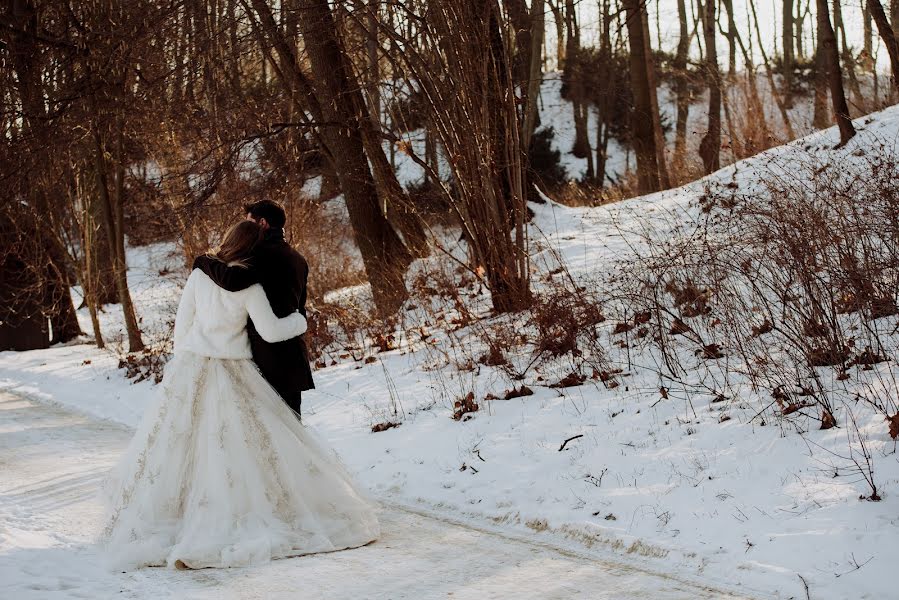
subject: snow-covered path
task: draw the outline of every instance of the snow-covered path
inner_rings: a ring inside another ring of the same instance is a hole
[[[0,395],[0,598],[90,598],[479,598],[535,597],[546,598],[721,598],[728,594],[637,569],[609,564],[574,552],[455,523],[398,507],[383,508],[381,515],[384,537],[370,546],[355,550],[279,561],[257,568],[223,570],[181,571],[146,569],[129,573],[109,573],[99,564],[98,549],[91,541],[103,515],[96,494],[100,482],[130,437],[129,429],[1,392]]]

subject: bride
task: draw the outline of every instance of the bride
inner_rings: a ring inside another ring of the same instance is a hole
[[[305,333],[307,320],[299,312],[277,319],[260,284],[239,292],[226,292],[199,270],[193,270],[187,281],[176,315],[173,359],[167,364],[159,395],[148,409],[125,454],[111,474],[105,489],[109,510],[103,537],[112,567],[121,569],[148,566],[190,568],[246,566],[285,557],[363,546],[379,537],[379,525],[372,506],[365,500],[331,450],[318,441],[263,378],[252,361],[246,326],[248,316],[266,341],[277,342]],[[256,222],[244,221],[233,226],[212,255],[227,264],[244,266],[261,232]]]

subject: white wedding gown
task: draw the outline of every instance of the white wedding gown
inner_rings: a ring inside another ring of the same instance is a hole
[[[298,312],[283,319],[275,318],[260,285],[233,294],[217,287],[205,274],[195,269],[187,281],[176,319],[174,356],[166,367],[158,397],[147,410],[124,456],[112,472],[104,489],[110,509],[103,536],[111,568],[124,569],[146,566],[231,567],[258,564],[274,559],[362,546],[379,537],[379,525],[372,506],[355,487],[336,456],[305,427],[260,374],[252,360],[245,328],[247,315],[267,341],[285,340],[305,332],[306,321]]]

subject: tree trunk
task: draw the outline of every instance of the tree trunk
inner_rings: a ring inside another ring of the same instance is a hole
[[[732,81],[735,77],[736,71],[736,45],[737,30],[733,14],[733,0],[723,0],[722,3],[726,9],[728,27],[726,37],[728,41],[729,54],[728,57],[728,76]]]
[[[796,57],[802,61],[805,57],[804,32],[804,22],[809,9],[807,4],[805,9],[803,12],[802,0],[797,0],[796,8],[796,12],[794,20],[794,36],[796,53]]]
[[[891,28],[894,34],[899,34],[899,0],[890,0],[889,12],[889,16]],[[891,68],[891,80],[894,86],[890,86],[889,104],[895,102],[894,90],[899,84],[895,83],[899,77],[899,73],[893,68]]]
[[[524,123],[521,138],[523,148],[530,148],[530,142],[538,122],[538,108],[542,78],[542,52],[545,24],[543,0],[532,0],[530,23],[530,41],[531,45],[529,54],[530,62],[526,80],[527,84],[525,98],[526,103]]]
[[[95,120],[93,128],[94,155],[96,184],[103,217],[103,225],[109,245],[113,250],[113,268],[119,300],[121,304],[129,342],[129,352],[136,352],[144,348],[139,329],[127,282],[127,267],[124,254],[124,236],[118,216],[120,207],[114,207],[112,202],[121,203],[118,189],[114,199],[109,187],[105,154],[98,122]],[[114,180],[114,186],[118,187],[118,182]]]
[[[509,26],[497,0],[429,0],[430,19],[422,26],[440,54],[438,69],[434,66],[435,55],[412,48],[402,56],[404,67],[423,90],[429,120],[439,136],[446,154],[453,159],[446,162],[453,175],[453,192],[441,183],[445,198],[458,217],[469,252],[471,271],[485,282],[490,291],[494,310],[500,312],[519,310],[530,304],[530,270],[525,223],[527,178],[520,135],[522,119],[511,67],[508,41],[503,37]]]
[[[425,128],[425,162],[428,168],[426,169],[424,174],[425,182],[429,184],[437,184],[438,182],[432,179],[432,173],[439,174],[439,165],[437,149],[437,136],[433,123],[428,122]]]
[[[630,50],[630,73],[634,102],[631,127],[633,145],[637,161],[638,189],[642,195],[660,190],[658,158],[653,120],[652,101],[650,95],[655,91],[651,89],[648,75],[646,49],[647,45],[644,39],[644,22],[645,4],[640,0],[623,0],[623,6],[626,12],[626,17]]]
[[[312,84],[325,122],[340,125],[323,127],[322,136],[330,151],[345,198],[356,241],[361,253],[379,312],[385,315],[395,313],[407,296],[404,275],[411,261],[409,252],[383,214],[380,207],[375,182],[364,151],[362,130],[369,115],[360,114],[358,108],[365,104],[360,100],[352,97],[359,94],[359,86],[351,81],[338,37],[336,23],[326,0],[303,0],[300,4],[299,24],[314,79]]]
[[[362,133],[363,148],[369,159],[377,191],[383,205],[382,211],[391,225],[399,231],[407,248],[413,257],[418,258],[427,256],[430,250],[423,224],[415,209],[407,193],[402,187],[383,150],[380,137],[372,124],[363,122]],[[358,112],[365,111],[364,107],[359,107]]]
[[[32,264],[37,263],[42,254],[34,234],[22,220],[20,215],[2,210],[0,214],[0,351],[22,351],[47,348],[50,343],[48,320],[44,313],[41,291],[44,287],[42,277]]]
[[[703,10],[703,30],[706,47],[706,53],[705,70],[709,93],[708,129],[700,144],[699,153],[707,174],[714,172],[720,168],[721,126],[721,87],[717,60],[716,37],[715,0],[706,0]]]
[[[665,189],[671,188],[670,184],[665,153],[666,142],[661,125],[661,119],[657,94],[657,81],[648,23],[648,13],[643,9],[643,27],[646,63],[647,79],[649,86],[653,131],[657,156],[660,188]]]
[[[838,55],[842,57],[843,66],[846,70],[847,79],[856,107],[863,113],[867,111],[865,99],[861,93],[860,85],[857,76],[855,66],[855,60],[848,42],[842,16],[842,12],[840,4],[840,0],[833,0],[833,28],[836,37],[839,32],[841,44],[837,43],[838,49],[841,45],[841,50],[838,50]]]
[[[56,247],[55,243],[48,239],[49,246],[48,250],[49,258],[46,268],[46,279],[45,294],[43,305],[48,313],[52,332],[51,344],[66,342],[82,334],[70,292],[70,283],[66,273],[66,261],[61,249]]]
[[[824,129],[830,127],[832,123],[830,117],[827,105],[828,89],[827,67],[824,53],[819,39],[815,54],[814,100],[813,107],[813,126],[817,129]]]
[[[590,143],[588,135],[588,122],[589,114],[585,96],[584,83],[584,76],[580,54],[580,32],[576,17],[574,0],[566,0],[565,14],[567,34],[566,39],[566,55],[565,68],[563,72],[563,82],[567,88],[574,114],[573,119],[575,127],[575,138],[571,152],[575,156],[579,158],[586,158],[591,154]],[[592,176],[592,159],[588,164],[588,177]]]
[[[104,348],[105,344],[99,322],[98,311],[99,304],[97,297],[98,266],[94,251],[99,241],[105,239],[105,235],[101,235],[90,206],[96,204],[96,200],[83,199],[82,203],[83,265],[81,276],[85,299],[89,312],[96,345],[100,349]]]
[[[783,0],[782,5],[782,46],[783,80],[783,94],[785,103],[788,108],[792,107],[793,87],[793,75],[795,63],[793,50],[794,46],[793,36],[794,28],[793,5],[793,0]]]
[[[612,64],[611,65],[612,49],[611,32],[613,19],[610,0],[601,0],[600,4],[602,29],[600,35],[600,81],[611,82],[598,91],[597,110],[596,145],[595,149],[596,157],[596,179],[601,189],[604,185],[606,177],[607,151],[610,134],[609,122],[612,118],[611,107],[618,92],[617,85],[611,83],[616,80],[611,76]]]
[[[899,73],[899,43],[896,38],[895,31],[887,19],[882,5],[879,0],[867,0],[867,7],[876,25],[880,35],[888,52],[892,73]],[[893,76],[893,85],[899,90],[899,82]]]
[[[493,145],[501,162],[495,167],[500,185],[494,185],[494,194],[501,197],[507,211],[506,220],[511,224],[515,234],[514,239],[507,247],[514,250],[511,256],[503,256],[502,251],[503,245],[492,242],[488,245],[487,275],[490,285],[493,307],[500,312],[516,311],[527,307],[531,301],[527,248],[525,244],[524,221],[526,210],[526,148],[521,145],[521,139],[518,133],[520,127],[512,83],[509,79],[511,72],[508,56],[502,34],[499,5],[495,1],[489,3],[489,82],[487,93],[489,110],[494,112],[492,119],[494,140]],[[479,6],[483,0],[472,0],[472,6]]]
[[[372,121],[376,124],[381,123],[381,106],[380,89],[379,46],[378,32],[379,28],[379,0],[370,0],[367,9],[368,27],[366,44],[368,68],[368,103]]]
[[[869,58],[873,56],[873,45],[872,16],[870,3],[865,3],[862,8],[863,12],[863,52],[864,56]]]
[[[673,66],[675,73],[676,112],[675,141],[675,161],[683,161],[686,156],[686,133],[690,102],[688,83],[687,63],[690,40],[687,18],[685,0],[677,0],[679,28],[679,40]]]
[[[364,152],[371,164],[370,173],[373,177],[379,208],[389,224],[401,233],[405,241],[404,249],[416,257],[426,256],[430,251],[423,225],[384,152],[379,131],[381,120],[373,117],[381,111],[367,107],[349,63],[340,48],[333,16],[328,14],[335,29],[334,36],[341,67],[350,87],[346,95],[347,115],[359,117],[347,125],[358,129]],[[274,47],[278,55],[286,85],[296,91],[298,100],[302,99],[300,110],[308,110],[317,123],[332,123],[314,129],[317,140],[326,152],[330,166],[323,168],[322,197],[337,193],[336,188],[344,189],[338,174],[340,170],[329,141],[335,135],[336,122],[327,115],[321,93],[300,69],[294,48],[277,28],[270,8],[264,0],[251,0],[265,36]],[[369,62],[377,56],[377,49],[366,45]],[[376,29],[367,35],[377,36],[377,23],[370,20],[368,24]],[[379,95],[375,95],[373,100],[380,104]],[[369,76],[369,86],[374,85]]]
[[[322,180],[319,192],[319,199],[323,201],[333,199],[341,193],[340,184],[338,179],[336,170],[332,163],[332,159],[329,157],[323,161],[320,170]]]
[[[816,0],[817,6],[817,27],[819,42],[823,55],[823,61],[826,66],[834,115],[840,131],[840,146],[844,145],[856,134],[849,115],[849,111],[844,92],[836,38],[831,24],[827,0]]]
[[[727,129],[728,141],[727,146],[730,150],[732,162],[735,162],[740,159],[746,157],[746,153],[747,139],[738,135],[734,121],[730,105],[730,99],[726,89],[723,89],[721,95],[724,118],[724,123]]]
[[[114,270],[112,266],[114,262],[112,251],[105,233],[101,234],[102,230],[103,217],[98,202],[94,200],[89,203],[93,213],[90,220],[85,222],[85,226],[94,228],[91,236],[94,241],[94,245],[92,249],[93,271],[95,277],[94,288],[94,297],[99,307],[107,304],[114,304],[119,302],[118,293],[115,282]]]
[[[565,21],[561,7],[561,0],[555,1],[551,0],[547,0],[548,4],[553,15],[557,38],[556,41],[557,69],[560,70],[564,68],[566,42],[565,33]]]
[[[524,0],[502,0],[502,3],[514,29],[515,49],[512,60],[512,73],[517,85],[523,89],[527,88],[527,82],[532,60],[532,36],[534,32],[532,18],[536,16],[536,10],[529,11],[528,6]],[[540,16],[542,19],[543,9],[542,2],[540,2]],[[540,35],[542,40],[543,33],[541,30]]]

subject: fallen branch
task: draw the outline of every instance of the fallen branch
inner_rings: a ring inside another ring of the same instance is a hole
[[[564,450],[566,446],[569,442],[579,438],[583,437],[583,434],[580,434],[576,435],[566,439],[561,445],[559,449],[560,452]]]

